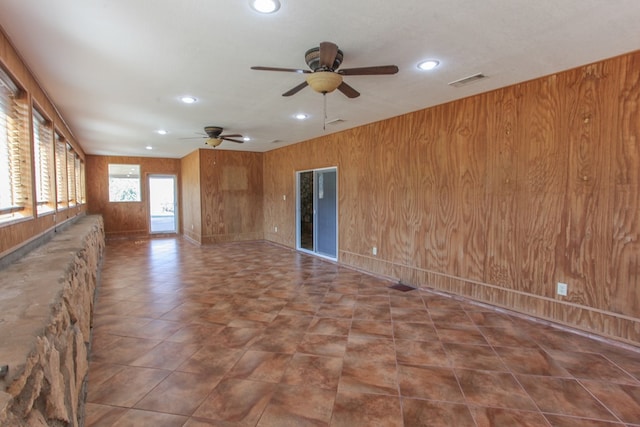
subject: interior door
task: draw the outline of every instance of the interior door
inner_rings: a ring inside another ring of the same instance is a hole
[[[297,237],[298,249],[310,252],[333,259],[337,259],[337,249],[338,245],[337,236],[337,168],[332,168],[298,172],[297,177],[297,192],[298,196],[297,203]]]
[[[150,233],[177,233],[177,196],[176,198],[177,189],[176,176],[172,175],[149,175],[149,215]]]

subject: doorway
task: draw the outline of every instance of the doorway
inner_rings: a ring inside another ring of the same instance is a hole
[[[177,191],[176,175],[149,175],[148,179],[149,183],[149,214],[150,234],[171,233],[177,233],[177,199],[176,195]]]
[[[333,260],[337,259],[338,238],[337,215],[337,168],[329,168],[297,172],[297,246],[299,250],[310,252]]]

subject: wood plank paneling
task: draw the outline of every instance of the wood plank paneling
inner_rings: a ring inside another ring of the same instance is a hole
[[[517,118],[517,99],[520,95],[520,88],[516,86],[487,94],[487,186],[486,190],[487,204],[487,248],[485,257],[484,282],[514,289],[517,283],[516,260],[516,208],[517,150],[515,129]]]
[[[517,208],[519,215],[516,232],[518,242],[516,264],[519,269],[519,282],[516,289],[526,292],[552,297],[554,290],[555,269],[557,261],[555,251],[561,230],[568,150],[568,142],[560,139],[562,135],[558,125],[563,122],[562,114],[564,114],[563,97],[558,86],[558,79],[555,75],[548,78],[521,85],[522,96],[518,98],[518,118],[516,132],[518,142],[517,177]]]
[[[414,239],[414,258],[409,265],[416,267],[423,265],[428,265],[430,269],[436,271],[443,270],[444,266],[440,265],[438,260],[444,258],[439,255],[444,253],[446,242],[440,239],[437,232],[438,214],[439,207],[436,202],[442,188],[438,181],[438,177],[441,172],[439,168],[441,164],[437,150],[438,129],[440,125],[437,119],[438,115],[436,109],[427,109],[414,114],[411,141],[412,146],[410,163],[413,177],[414,191],[416,191],[418,224]]]
[[[487,210],[485,198],[486,162],[487,145],[485,97],[473,97],[462,100],[458,103],[450,103],[443,107],[445,123],[450,123],[451,127],[447,133],[450,138],[449,156],[452,156],[453,169],[446,172],[451,175],[450,180],[452,191],[450,197],[454,204],[453,212],[448,216],[449,227],[453,231],[450,237],[449,246],[451,247],[448,271],[471,280],[481,280],[485,277],[483,271],[486,248]]]
[[[196,150],[181,159],[181,184],[182,206],[181,213],[183,234],[189,239],[197,243],[202,243],[202,219],[201,196],[200,173],[200,159],[199,150]]]
[[[350,248],[358,253],[365,254],[371,254],[372,247],[377,245],[377,237],[371,234],[371,213],[375,208],[370,176],[372,172],[366,167],[352,167],[346,164],[344,168],[340,168],[338,175],[339,180],[338,191],[339,226],[340,246]],[[348,159],[358,165],[366,165],[370,163],[368,159],[371,147],[374,142],[373,126],[362,126],[339,134],[341,140],[339,158]],[[363,217],[363,213],[368,214]]]
[[[457,104],[447,104],[425,112],[415,114],[413,137],[413,149],[405,155],[407,159],[414,158],[411,176],[407,188],[416,191],[418,202],[412,204],[413,214],[405,214],[415,225],[421,224],[416,233],[411,233],[420,240],[417,246],[419,258],[405,264],[421,266],[426,264],[436,271],[453,273],[480,280],[484,277],[484,255],[486,251],[486,211],[484,194],[486,183],[486,128],[485,111],[480,98],[468,98]],[[405,192],[404,196],[413,194]]]
[[[397,263],[405,264],[409,257],[407,242],[409,241],[408,224],[404,219],[403,208],[412,203],[415,198],[408,192],[409,168],[407,162],[409,144],[396,144],[395,141],[408,141],[410,131],[406,117],[400,117],[371,125],[372,140],[369,146],[366,172],[367,178],[372,184],[369,205],[369,219],[370,225],[365,232],[370,233],[374,231],[375,239],[374,243],[378,249],[378,257]]]
[[[602,292],[605,275],[605,264],[601,260],[606,259],[611,240],[607,236],[606,223],[608,216],[610,176],[610,142],[613,136],[611,125],[615,120],[617,105],[608,101],[617,97],[618,81],[611,77],[617,75],[617,63],[608,62],[593,65],[558,75],[558,82],[563,91],[566,108],[559,128],[562,135],[561,140],[568,144],[567,185],[564,194],[564,211],[561,222],[561,232],[556,250],[557,268],[555,281],[570,283],[571,291],[566,300],[575,303],[605,307],[608,299],[608,292]]]
[[[214,243],[241,240],[263,239],[263,153],[257,153],[234,151],[201,149],[199,153],[200,169],[200,180],[202,227],[202,243]]]
[[[293,167],[293,157],[297,154],[291,149],[279,149],[264,153],[264,162],[270,162],[278,173],[265,169],[263,175],[264,179],[263,196],[265,209],[264,226],[265,238],[274,242],[291,247],[295,247],[295,210],[296,206],[295,189],[295,171]],[[279,231],[274,231],[277,226]],[[282,197],[286,195],[286,200]]]

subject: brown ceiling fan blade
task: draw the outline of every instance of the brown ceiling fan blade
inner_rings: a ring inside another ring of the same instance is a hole
[[[308,86],[308,83],[305,81],[303,82],[297,86],[282,94],[282,96],[291,96],[295,94],[307,86]]]
[[[336,44],[329,42],[321,42],[319,49],[319,64],[321,68],[333,69],[333,65],[336,58],[338,52],[338,48]]]
[[[274,67],[256,66],[252,66],[251,69],[255,70],[270,71],[290,72],[301,73],[311,73],[311,71],[310,70],[300,69],[284,68]]]
[[[234,138],[238,137],[242,138],[242,135],[240,134],[227,134],[223,135],[220,135],[221,138]]]
[[[340,91],[345,95],[350,98],[355,98],[361,95],[360,94],[360,93],[352,87],[343,81],[337,88]]]
[[[239,140],[222,136],[221,139],[228,141],[230,141],[238,143],[244,143],[244,141],[243,140]]]
[[[382,66],[377,66],[356,68],[344,69],[337,71],[339,74],[346,75],[387,75],[396,74],[399,70],[397,66],[393,65],[386,65]]]
[[[182,137],[177,139],[182,140],[199,139],[205,139],[209,137],[207,136],[203,136],[201,137]]]

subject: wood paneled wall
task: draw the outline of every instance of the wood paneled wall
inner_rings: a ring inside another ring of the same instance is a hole
[[[295,247],[295,171],[337,165],[339,173],[339,262],[420,286],[443,290],[640,345],[640,240],[640,51],[598,63],[265,153],[264,162],[265,239]],[[565,297],[556,295],[556,282],[569,283],[569,294]],[[376,257],[371,254],[374,245],[379,249]]]
[[[0,64],[24,91],[28,105],[35,105],[52,123],[54,128],[68,141],[83,161],[85,157],[84,152],[65,123],[62,117],[58,115],[56,108],[47,95],[37,82],[34,76],[13,47],[4,33],[0,29]],[[66,209],[60,210],[43,215],[30,217],[19,221],[0,225],[0,258],[12,252],[20,247],[52,230],[58,225],[86,212],[86,205],[79,205]],[[35,200],[31,211],[36,212]],[[32,183],[35,178],[32,173]]]
[[[202,244],[202,211],[201,194],[200,171],[200,150],[196,150],[181,159],[181,166],[182,220],[183,235],[198,244]]]
[[[86,169],[88,212],[94,214],[102,214],[104,223],[106,237],[142,237],[149,236],[148,185],[148,174],[173,174],[178,178],[178,188],[180,188],[180,159],[117,156],[104,156],[86,155]],[[140,165],[142,202],[109,202],[109,187],[108,164],[135,164]],[[178,212],[179,219],[183,213]],[[181,206],[180,199],[177,206]]]
[[[252,240],[263,239],[263,153],[258,153],[222,150],[199,149],[200,167],[200,181],[202,232],[201,243],[216,243],[241,240]]]

